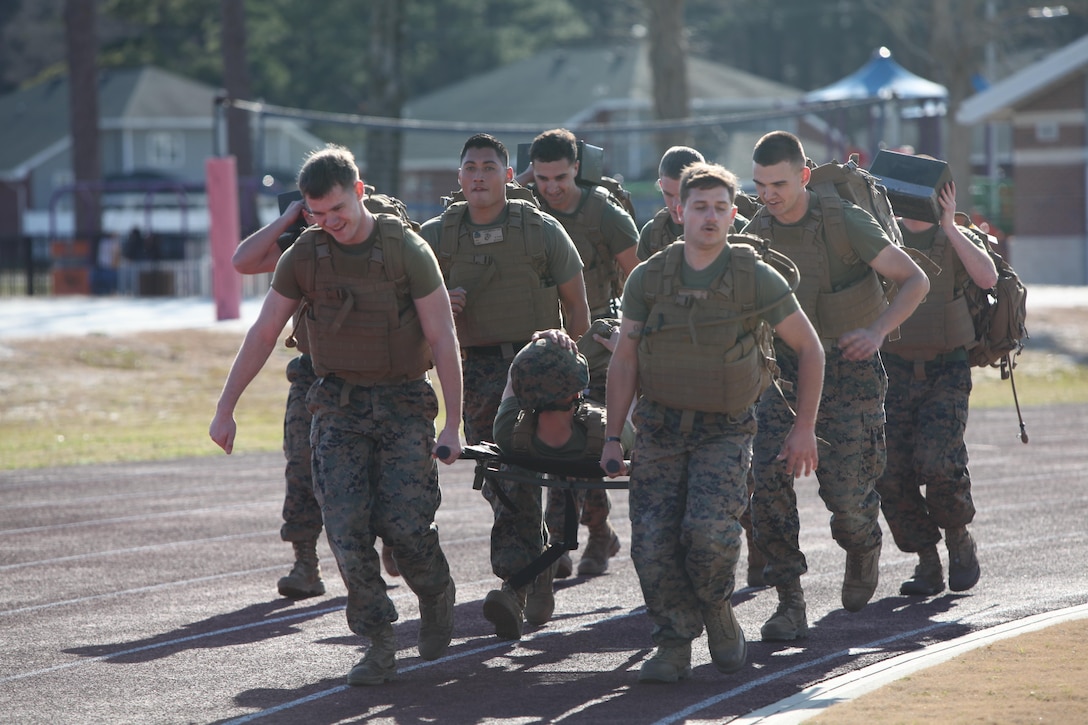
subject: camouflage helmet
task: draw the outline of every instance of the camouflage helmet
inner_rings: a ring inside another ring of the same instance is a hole
[[[585,357],[575,350],[568,350],[546,338],[542,338],[531,342],[521,349],[513,360],[510,370],[511,387],[522,410],[567,409],[566,400],[572,396],[582,393],[589,383],[589,368]]]

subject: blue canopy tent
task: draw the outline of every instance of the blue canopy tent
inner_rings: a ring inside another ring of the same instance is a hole
[[[871,155],[875,153],[886,132],[893,145],[899,145],[899,122],[903,119],[934,119],[933,127],[936,131],[936,121],[945,114],[948,91],[944,86],[911,73],[896,62],[887,48],[881,47],[874,51],[869,61],[855,72],[830,85],[806,93],[802,98],[803,102],[812,103],[850,100],[881,99],[887,103],[874,105],[870,114]],[[939,138],[928,139],[926,152],[939,156]],[[903,100],[911,102],[909,106],[902,107]]]

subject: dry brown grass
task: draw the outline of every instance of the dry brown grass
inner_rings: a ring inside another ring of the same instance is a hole
[[[190,330],[131,334],[11,340],[2,345],[3,365],[0,369],[0,469],[208,455],[221,452],[206,435],[217,397],[242,337],[241,333]],[[236,452],[275,450],[281,446],[283,410],[288,386],[283,371],[293,353],[283,347],[277,349],[241,400],[236,416],[239,428]]]

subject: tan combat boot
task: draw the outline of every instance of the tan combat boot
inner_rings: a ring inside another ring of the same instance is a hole
[[[965,527],[948,528],[945,533],[946,544],[949,554],[949,572],[948,583],[951,590],[956,592],[969,590],[976,584],[980,577],[980,567],[977,558],[977,551],[975,542]]]
[[[420,657],[425,660],[436,660],[446,651],[451,640],[454,622],[454,607],[456,596],[455,584],[451,576],[445,591],[440,594],[419,598],[420,626],[417,641],[417,646]]]
[[[641,666],[638,678],[639,683],[673,683],[691,676],[691,642],[680,645],[672,646],[659,645],[654,655]]]
[[[555,606],[554,589],[553,584],[554,576],[557,566],[557,561],[540,573],[528,587],[524,609],[525,620],[535,626],[543,625],[551,619]]]
[[[501,639],[512,640],[519,640],[522,636],[524,624],[524,610],[526,598],[524,591],[517,591],[511,588],[508,584],[504,583],[501,590],[491,590],[484,599],[483,610],[485,618],[495,626],[496,635]]]
[[[779,600],[779,604],[775,612],[764,624],[761,629],[761,637],[763,641],[791,641],[806,637],[808,630],[805,601],[799,577],[791,580],[785,584],[776,587]]]
[[[730,602],[726,600],[716,607],[704,609],[703,616],[708,638],[708,643],[713,663],[721,673],[733,673],[742,668],[746,661],[747,648],[744,634],[736,619]]]
[[[869,601],[872,597],[878,584],[879,576],[879,561],[882,544],[878,545],[869,551],[853,550],[847,550],[846,569],[842,586],[841,597],[843,606],[847,611],[854,612],[860,611]]]
[[[911,596],[933,596],[943,591],[945,587],[942,564],[936,546],[932,545],[918,552],[919,562],[915,569],[912,577],[901,584],[900,594]]]
[[[316,551],[316,539],[306,541],[292,542],[296,559],[295,563],[290,573],[278,580],[277,587],[280,594],[285,597],[293,599],[307,598],[324,594],[326,590],[322,579]]]
[[[394,631],[391,624],[386,624],[369,636],[371,642],[364,657],[352,668],[347,676],[347,684],[354,686],[365,686],[378,685],[394,679],[396,674],[396,665],[395,658],[397,649]]]
[[[596,576],[605,573],[608,568],[608,560],[617,554],[621,547],[619,538],[610,523],[606,520],[599,525],[590,528],[588,540],[579,563],[577,571],[580,576]]]

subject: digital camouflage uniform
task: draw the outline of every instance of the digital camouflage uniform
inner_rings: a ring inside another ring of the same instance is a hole
[[[636,254],[642,262],[683,236],[683,226],[674,222],[668,209],[663,207],[641,229]],[[747,579],[750,586],[763,586],[762,570],[765,562],[762,554],[756,547],[754,542],[751,510],[750,506],[746,506],[740,520],[746,535],[748,551],[748,572]],[[748,220],[738,212],[735,217],[733,225],[734,230],[740,232],[747,224]],[[749,469],[747,484],[749,497],[754,490],[754,473]]]
[[[879,523],[880,504],[875,485],[885,466],[884,407],[887,379],[879,353],[864,361],[846,361],[828,330],[851,326],[840,317],[820,319],[817,293],[827,295],[826,285],[837,292],[873,281],[868,263],[891,242],[874,218],[858,207],[843,201],[844,223],[853,260],[841,259],[825,237],[822,223],[810,232],[821,211],[816,194],[810,193],[808,214],[795,224],[780,224],[764,210],[756,213],[745,231],[765,237],[772,248],[787,255],[797,264],[802,278],[796,295],[825,347],[825,367],[822,396],[815,430],[817,439],[828,443],[820,446],[817,474],[820,497],[831,514],[830,526],[833,539],[847,552],[874,552],[881,543],[882,534]],[[799,524],[793,474],[787,471],[785,462],[776,460],[794,420],[777,388],[766,389],[757,406],[759,426],[754,445],[753,467],[756,484],[751,500],[755,542],[768,560],[763,572],[766,583],[780,588],[807,571],[807,563],[799,545]],[[785,345],[776,341],[775,348],[785,389],[797,384],[797,357]],[[794,406],[793,394],[787,391],[786,398]]]
[[[434,596],[446,590],[451,574],[440,545],[434,517],[441,501],[436,462],[431,455],[438,404],[434,390],[426,379],[399,384],[352,387],[345,405],[342,396],[345,381],[327,376],[311,389],[306,402],[314,417],[311,441],[314,453],[315,495],[321,506],[329,542],[348,590],[347,621],[352,631],[363,636],[398,618],[396,608],[386,592],[375,542],[379,536],[392,545],[400,572],[411,589],[420,597]]]
[[[826,353],[823,393],[816,423],[816,437],[830,445],[820,445],[817,475],[820,496],[831,513],[831,535],[843,549],[871,550],[882,540],[879,525],[880,501],[874,485],[884,468],[885,454],[883,399],[888,384],[879,355],[858,362],[846,361],[835,350]],[[793,476],[776,457],[795,420],[778,390],[772,387],[765,391],[758,405],[759,430],[754,443],[754,467],[757,486],[752,497],[756,542],[768,559],[763,578],[774,587],[807,572],[807,563],[798,543],[799,525]],[[784,344],[776,343],[775,347],[782,380],[797,382],[797,357]],[[785,394],[791,408],[796,408],[796,397],[791,390]]]
[[[613,328],[618,328],[620,320],[610,317],[600,317],[594,320],[590,328],[578,342],[579,351],[587,357],[590,370],[590,381],[585,393],[585,398],[604,407],[607,369],[611,354],[607,348],[593,339],[595,333],[606,339],[611,336]],[[593,530],[599,530],[607,524],[612,504],[611,499],[606,489],[575,489],[573,493],[575,500],[575,510],[579,512],[579,524]],[[552,540],[562,539],[565,517],[565,493],[558,488],[550,487],[547,491],[548,500],[545,512],[545,521],[547,532]]]
[[[749,504],[747,483],[756,426],[753,403],[740,413],[686,411],[646,397],[644,343],[640,343],[638,363],[642,392],[633,415],[636,437],[632,451],[629,490],[629,515],[632,525],[632,556],[650,616],[654,623],[653,641],[664,648],[686,645],[703,631],[705,613],[728,601],[735,589],[735,567],[740,555],[742,528],[739,520]],[[756,262],[755,301],[746,301],[733,294],[736,303],[767,309],[760,316],[772,328],[798,309],[785,279],[761,262]],[[643,323],[653,314],[643,277],[652,260],[635,268],[624,290],[623,317]],[[733,249],[703,270],[695,272],[684,263],[681,272],[684,289],[705,290],[719,278],[729,278]],[[660,333],[647,331],[643,339]]]
[[[438,255],[446,285],[451,287],[454,267],[466,257],[477,257],[476,237],[502,240],[484,249],[498,258],[497,244],[509,246],[506,258],[520,260],[507,265],[516,269],[536,263],[524,261],[529,250],[542,244],[546,274],[539,274],[542,285],[562,285],[580,272],[582,265],[576,248],[559,223],[550,216],[537,213],[542,239],[531,239],[533,215],[524,202],[509,200],[501,217],[488,225],[473,225],[467,211],[452,205],[442,214],[427,221],[419,232]],[[504,580],[543,552],[545,539],[541,493],[538,487],[504,481],[488,480],[482,491],[493,509],[494,521],[491,538],[492,568],[496,575]],[[462,349],[464,388],[463,416],[466,442],[475,444],[490,438],[511,361],[536,329],[526,329],[519,339],[496,339],[484,344],[472,344],[466,341],[463,328],[457,327]],[[512,204],[521,207],[523,249],[516,249],[512,240],[518,235],[511,232]],[[456,213],[462,214],[454,239],[444,239],[447,216]],[[552,324],[540,325],[539,329],[560,326],[559,307],[557,302]],[[500,487],[516,511],[505,505],[493,490]],[[526,328],[534,326],[531,313],[526,309]],[[504,312],[521,310],[520,304],[512,302]],[[452,250],[457,259],[447,258],[445,250]]]
[[[543,207],[564,226],[578,250],[585,266],[584,272],[587,282],[587,296],[591,320],[613,315],[613,300],[604,298],[600,284],[594,285],[590,280],[604,274],[602,269],[608,269],[612,279],[610,288],[618,295],[621,282],[618,265],[614,260],[615,256],[636,245],[638,241],[638,230],[632,218],[610,194],[606,203],[600,203],[600,198],[606,195],[606,188],[601,186],[590,189],[579,187],[582,199],[574,213],[568,214],[558,213],[543,203]],[[580,512],[580,524],[599,532],[606,523],[611,509],[611,499],[606,489],[576,491],[576,506]],[[562,491],[553,488],[548,490],[545,516],[547,529],[553,538],[561,535],[565,504]],[[595,214],[599,215],[597,219],[587,218]],[[603,396],[597,400],[603,404]]]
[[[353,367],[330,367],[332,358],[348,359],[340,347],[351,344],[362,350],[356,337],[345,332],[323,333],[331,319],[328,296],[346,284],[356,295],[373,285],[385,285],[390,277],[403,280],[379,298],[376,292],[367,292],[376,304],[395,304],[403,322],[414,298],[424,298],[442,283],[434,256],[423,240],[400,222],[379,215],[374,232],[358,249],[346,250],[321,230],[309,230],[279,259],[272,287],[287,298],[308,300],[316,318],[307,321],[307,335],[315,374],[320,376],[307,393],[306,404],[312,419],[310,438],[315,499],[319,503],[328,541],[348,592],[347,623],[353,632],[373,638],[398,616],[384,583],[375,542],[379,536],[391,545],[403,578],[421,602],[441,596],[451,584],[448,564],[439,544],[434,517],[441,500],[435,461],[430,454],[435,442],[434,422],[438,411],[437,398],[425,374],[398,368],[361,374]],[[389,346],[393,360],[406,359],[397,347]],[[417,357],[412,364],[425,371],[427,363]],[[343,329],[350,329],[357,309],[349,315]],[[416,327],[412,344],[417,344],[424,333]],[[401,269],[389,271],[396,258]],[[382,249],[366,253],[380,243]],[[394,227],[401,239],[391,236]]]
[[[927,253],[942,270],[941,279],[934,279],[929,295],[903,326],[904,338],[915,342],[912,349],[904,349],[902,344],[885,343],[884,357],[889,383],[886,405],[887,468],[877,484],[883,512],[897,546],[904,552],[919,552],[941,541],[941,529],[961,528],[972,522],[976,510],[972,500],[967,448],[964,442],[972,380],[965,348],[952,342],[939,343],[937,325],[927,313],[927,305],[947,307],[943,295],[951,295],[963,308],[959,314],[966,314],[966,303],[960,301],[968,278],[962,262],[938,226],[915,234],[903,227],[904,244]],[[979,247],[985,243],[963,227],[960,232]],[[973,339],[973,328],[968,326],[958,339]],[[933,346],[931,350],[917,347],[919,339]],[[928,325],[928,329],[914,330],[912,326]],[[945,291],[945,282],[955,287]]]
[[[308,354],[302,354],[288,362],[286,371],[289,387],[284,420],[284,440],[286,493],[282,513],[284,522],[280,531],[282,540],[290,542],[312,541],[317,539],[323,529],[320,507],[314,495],[311,461],[310,433],[312,416],[306,406],[306,396],[310,388],[317,379]]]

